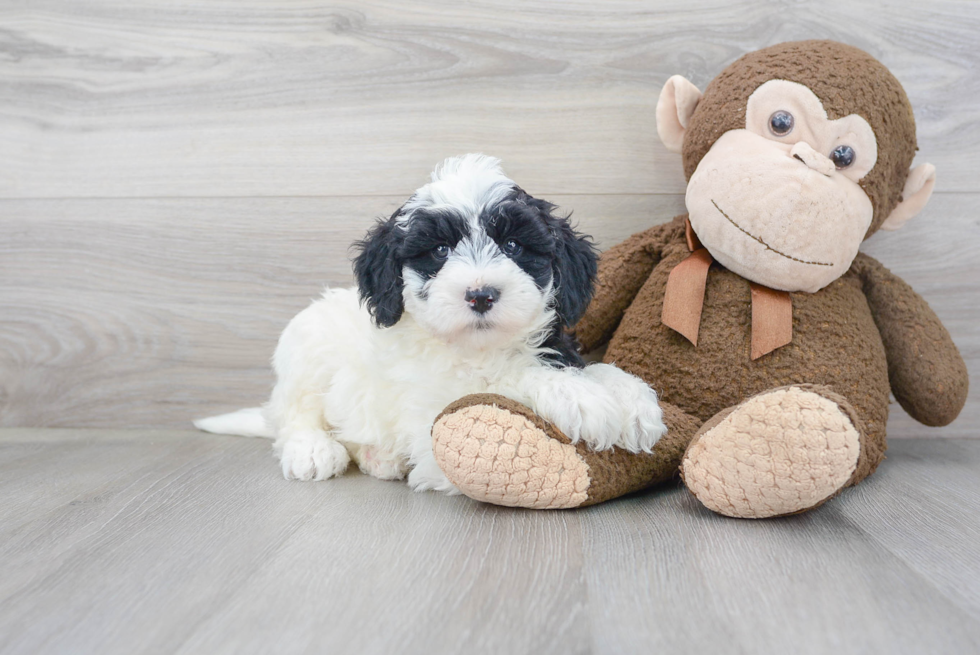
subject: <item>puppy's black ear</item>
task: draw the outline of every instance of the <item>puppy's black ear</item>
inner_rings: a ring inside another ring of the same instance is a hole
[[[396,220],[400,210],[387,220],[379,220],[369,231],[365,239],[355,243],[353,247],[360,250],[353,263],[354,272],[362,302],[366,303],[369,311],[379,327],[390,327],[399,321],[404,309],[402,293],[404,284],[402,277],[402,263],[398,255],[398,247],[402,239],[401,230],[397,227]]]
[[[573,326],[585,311],[592,298],[597,272],[598,254],[590,236],[582,234],[573,229],[568,217],[554,216],[555,206],[547,202],[534,199],[533,203],[539,203],[552,234],[556,240],[555,254],[553,262],[553,283],[556,295],[556,311],[563,326]]]

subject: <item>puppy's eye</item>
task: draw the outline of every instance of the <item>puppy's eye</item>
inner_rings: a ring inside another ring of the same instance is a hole
[[[784,136],[790,133],[793,129],[795,121],[792,115],[788,112],[781,110],[775,112],[770,116],[769,123],[769,130],[776,136]]]
[[[522,252],[523,246],[514,239],[510,239],[504,243],[502,247],[502,251],[507,255],[512,257],[516,256]]]
[[[843,145],[836,148],[831,154],[831,158],[837,169],[844,169],[852,165],[855,159],[856,154],[853,148],[847,145]]]
[[[443,260],[447,258],[450,254],[451,250],[449,246],[445,244],[440,244],[442,245],[437,246],[431,251],[432,255],[435,259]]]

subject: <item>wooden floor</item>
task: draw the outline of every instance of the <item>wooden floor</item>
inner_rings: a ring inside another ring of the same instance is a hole
[[[0,429],[0,653],[474,653],[871,653],[960,654],[980,652],[980,440],[902,440],[893,443],[879,473],[816,512],[770,521],[727,520],[705,510],[683,489],[673,486],[583,510],[536,512],[482,505],[465,498],[413,493],[402,483],[378,481],[356,472],[322,483],[285,482],[271,457],[269,442],[187,432]]]

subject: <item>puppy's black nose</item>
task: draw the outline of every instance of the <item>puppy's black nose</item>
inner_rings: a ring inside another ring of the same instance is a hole
[[[491,287],[485,287],[477,289],[468,289],[465,294],[464,299],[470,306],[472,310],[480,314],[486,313],[499,298],[501,293],[495,288]]]

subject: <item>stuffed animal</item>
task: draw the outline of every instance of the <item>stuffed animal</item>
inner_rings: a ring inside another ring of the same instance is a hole
[[[500,397],[467,396],[445,410],[432,428],[436,458],[450,479],[470,497],[497,504],[541,508],[585,506],[668,480],[678,473],[702,505],[727,516],[753,518],[787,515],[813,509],[871,474],[884,458],[889,392],[913,418],[929,426],[947,425],[958,415],[967,398],[968,370],[944,326],[917,292],[858,247],[877,230],[896,230],[924,207],[934,187],[935,169],[928,163],[909,170],[917,147],[912,109],[900,84],[882,64],[861,50],[828,40],[779,44],[741,57],[712,81],[703,93],[680,75],[667,81],[657,105],[657,131],[668,149],[683,155],[688,213],[637,234],[602,254],[595,298],[573,331],[586,352],[609,343],[604,359],[644,379],[659,392],[668,431],[650,454],[590,450],[569,440],[526,408]]]

